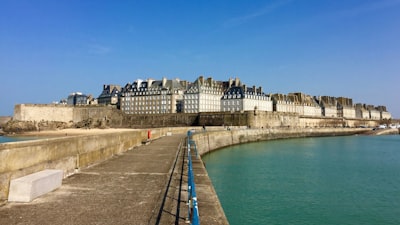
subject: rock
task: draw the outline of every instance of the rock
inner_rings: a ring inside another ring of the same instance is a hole
[[[11,120],[7,122],[3,128],[3,131],[7,133],[20,133],[30,131],[36,131],[36,127],[34,122],[28,121],[23,121]]]

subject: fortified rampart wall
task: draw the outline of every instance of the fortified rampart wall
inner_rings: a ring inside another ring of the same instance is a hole
[[[378,126],[380,121],[379,120],[363,119],[349,119],[333,117],[332,118],[326,117],[312,117],[300,116],[299,119],[299,127],[308,128],[317,128],[315,127],[324,128],[329,127],[333,128],[340,127],[350,127],[354,128],[361,127],[373,127]]]
[[[52,121],[65,122],[67,123],[72,122],[76,123],[90,118],[94,120],[105,120],[117,116],[113,112],[113,108],[105,106],[81,106],[83,107],[77,106],[75,107],[67,105],[51,104],[19,104],[14,106],[14,120],[25,121],[34,121],[38,122],[43,121]]]
[[[198,153],[202,155],[217,149],[233,145],[251,142],[276,139],[295,138],[305,137],[322,136],[329,136],[352,135],[362,133],[371,130],[366,128],[266,128],[264,129],[245,129],[204,132],[198,132],[193,134],[193,139],[196,143]]]
[[[72,174],[78,169],[87,167],[88,166],[108,159],[114,155],[128,150],[134,147],[142,144],[142,140],[147,139],[147,130],[117,131],[110,130],[108,133],[93,135],[71,136],[29,141],[4,143],[0,144],[0,205],[6,201],[8,196],[10,180],[43,170],[48,168],[63,170],[65,176]],[[153,139],[165,136],[167,132],[178,133],[186,133],[189,128],[164,128],[152,129],[151,135]]]
[[[23,104],[15,106],[14,119],[24,121],[51,121],[72,122],[77,123],[83,121],[87,121],[86,126],[97,125],[101,124],[107,127],[120,128],[138,128],[161,127],[204,126],[245,126],[253,128],[295,127],[353,127],[366,126],[373,127],[379,125],[379,120],[357,119],[351,119],[332,117],[320,117],[300,116],[296,113],[273,112],[263,111],[252,111],[236,112],[232,113],[228,112],[211,112],[195,114],[183,113],[159,114],[152,114],[138,115],[126,114],[119,110],[105,106],[86,106],[74,107],[62,105],[41,105]]]
[[[14,120],[25,121],[57,121],[64,122],[69,123],[67,122],[73,121],[73,107],[65,105],[60,105],[38,104],[18,104],[20,105],[15,105],[14,110]]]

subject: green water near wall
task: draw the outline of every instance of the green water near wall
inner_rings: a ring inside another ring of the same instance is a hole
[[[400,224],[400,151],[400,135],[394,136],[361,136],[318,138],[301,138],[297,139],[268,141],[235,146],[216,151],[203,157],[207,170],[215,188],[226,215],[231,225],[242,224]]]
[[[0,136],[0,143],[12,142],[23,141],[30,140],[34,140],[38,138],[28,137],[14,137]]]

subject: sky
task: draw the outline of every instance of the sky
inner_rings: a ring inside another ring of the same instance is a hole
[[[164,78],[194,81],[201,75],[223,81],[237,77],[248,86],[262,86],[265,93],[282,93],[301,92],[314,96],[350,97],[354,102],[377,106],[384,105],[395,119],[400,117],[400,0],[255,0],[251,1],[221,0],[167,0],[163,1],[143,0],[120,1],[90,0],[0,0],[0,116],[13,115],[14,105],[26,103],[49,103],[63,99],[74,91],[99,97],[104,84],[115,84],[123,86],[138,79],[160,79]]]

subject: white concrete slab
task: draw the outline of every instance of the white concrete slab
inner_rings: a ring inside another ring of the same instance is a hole
[[[63,170],[52,170],[48,169],[50,170],[45,170],[22,177],[15,179],[11,180],[8,199],[9,202],[29,202],[38,197],[54,190],[61,186],[63,177]]]

